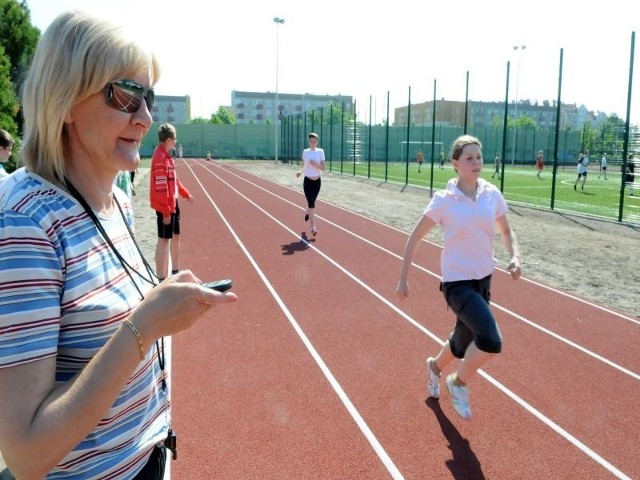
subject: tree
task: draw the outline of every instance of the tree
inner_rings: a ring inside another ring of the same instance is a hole
[[[221,106],[217,109],[217,112],[211,115],[211,119],[210,123],[215,124],[235,124],[236,120],[235,116],[227,109]]]
[[[5,55],[3,46],[0,44],[0,127],[12,134],[12,136],[17,136],[18,132],[18,126],[15,119],[20,108],[18,99],[13,84],[10,79],[10,63],[9,58]]]
[[[336,105],[335,103],[331,102],[328,107],[322,109],[322,122],[321,117],[320,110],[314,110],[312,117],[310,115],[309,120],[315,125],[330,125],[332,122],[331,115],[333,115],[333,125],[341,125],[343,115],[345,123],[353,122],[354,116],[347,112],[343,112],[341,105]]]
[[[40,35],[39,29],[31,25],[30,18],[30,11],[25,0],[21,2],[14,0],[0,0],[0,121],[5,129],[9,131],[16,125],[15,133],[18,134],[22,125],[22,118],[18,100],[18,93],[21,87]],[[9,122],[8,117],[13,121]]]

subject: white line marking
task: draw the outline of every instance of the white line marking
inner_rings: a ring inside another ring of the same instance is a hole
[[[393,478],[399,480],[404,478],[362,417],[314,347],[285,304],[238,236],[234,230],[195,174],[190,165],[187,165],[194,177],[209,200],[245,255],[260,277],[311,355],[353,419]],[[232,190],[265,213],[263,209],[247,198],[214,173],[219,180],[227,185]],[[293,234],[291,230],[287,229]]]
[[[632,479],[616,467],[545,415],[494,378],[482,370],[477,370],[480,375],[539,420],[568,441],[619,479],[628,480]],[[320,250],[314,245],[308,242],[308,246],[373,296],[386,305],[392,310],[440,345],[445,344],[438,337],[415,320],[349,271]],[[298,234],[274,217],[260,206],[251,200],[213,172],[208,172],[215,176],[223,183],[257,209],[261,211],[270,219],[297,238],[300,238]],[[257,266],[253,264],[274,296],[280,303],[280,299]],[[400,257],[385,249],[379,246],[382,251],[388,252],[398,257]],[[291,322],[299,329],[295,321],[291,318]],[[361,239],[372,245],[376,245],[363,238]],[[223,215],[214,204],[220,215]],[[300,331],[299,335],[305,335]],[[308,348],[313,349],[309,344]],[[281,308],[286,308],[283,304]],[[248,251],[245,255],[249,256]],[[504,312],[509,310],[502,309]],[[429,273],[435,275],[425,269]],[[199,184],[200,182],[196,177]]]

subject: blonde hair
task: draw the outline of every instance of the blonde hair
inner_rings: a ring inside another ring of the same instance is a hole
[[[28,170],[50,180],[63,180],[68,153],[68,134],[65,122],[70,111],[75,104],[103,90],[108,83],[117,79],[130,79],[140,73],[149,71],[152,85],[158,81],[160,70],[156,57],[124,34],[123,29],[88,13],[74,10],[59,15],[49,26],[39,41],[22,90],[22,102],[24,118],[24,137],[22,157]]]

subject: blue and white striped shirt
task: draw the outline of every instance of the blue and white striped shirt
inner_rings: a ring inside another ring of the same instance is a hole
[[[55,382],[59,385],[69,380],[94,357],[141,299],[131,279],[82,206],[70,195],[39,176],[29,173],[13,187],[0,211],[0,368],[7,368],[52,357],[56,358]],[[154,445],[166,438],[169,420],[169,396],[161,388],[161,376],[155,348],[151,346],[112,406],[92,432],[49,473],[47,479],[130,479],[141,469]],[[96,214],[114,245],[128,264],[148,278],[143,262],[117,208],[112,216]],[[127,222],[133,227],[133,211],[128,198],[118,188],[114,190]],[[143,294],[153,286],[133,272],[134,280]]]

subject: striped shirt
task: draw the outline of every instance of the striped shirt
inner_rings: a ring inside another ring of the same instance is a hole
[[[7,368],[48,358],[56,358],[55,380],[57,385],[67,382],[91,360],[141,300],[133,282],[145,293],[153,286],[135,272],[150,280],[140,256],[124,222],[133,227],[133,211],[128,198],[118,189],[113,189],[124,212],[124,220],[117,208],[113,215],[96,214],[115,247],[133,270],[131,279],[79,202],[67,193],[37,175],[27,174],[9,193],[0,212],[0,367]],[[161,375],[155,349],[151,346],[118,397],[94,430],[48,474],[47,479],[131,479],[143,467],[153,446],[166,438],[169,419],[169,396],[161,390]]]

